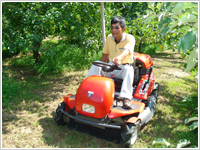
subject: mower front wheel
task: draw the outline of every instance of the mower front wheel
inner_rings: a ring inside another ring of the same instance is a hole
[[[140,127],[141,125],[139,121],[138,120],[135,124],[131,124],[131,123],[126,124],[124,132],[121,134],[122,138],[122,143],[123,147],[127,148],[131,148],[133,145],[135,143],[140,131]]]
[[[57,124],[57,125],[62,126],[66,124],[63,119],[63,112],[62,114],[61,110],[65,110],[66,105],[63,101],[62,103],[59,103],[58,107],[55,112],[55,118],[54,119]]]

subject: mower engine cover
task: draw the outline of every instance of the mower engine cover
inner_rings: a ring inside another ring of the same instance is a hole
[[[76,94],[75,101],[75,108],[78,113],[86,116],[101,119],[99,118],[104,118],[110,111],[113,103],[114,97],[114,92],[115,94],[114,87],[114,82],[110,78],[101,76],[99,75],[93,75],[88,77],[87,77],[80,85]]]

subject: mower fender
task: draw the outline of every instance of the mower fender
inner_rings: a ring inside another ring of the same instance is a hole
[[[75,105],[75,99],[74,99],[70,96],[72,96],[72,94],[68,94],[67,96],[63,98],[64,103],[65,101],[66,106],[67,106],[71,109],[73,109]]]
[[[148,82],[144,88],[145,82],[147,82],[148,78],[148,73],[147,75],[143,75],[140,82],[139,83],[135,92],[134,97],[139,99],[146,100],[147,100],[147,99],[151,94],[153,90],[155,81],[155,78],[153,73],[152,71],[149,83]]]
[[[134,124],[139,120],[139,121],[141,125],[141,119],[136,117],[132,117],[128,119],[125,124],[131,123]]]

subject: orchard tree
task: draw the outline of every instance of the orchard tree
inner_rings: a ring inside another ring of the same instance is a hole
[[[147,47],[149,45],[157,45],[157,48],[162,42],[162,38],[160,38],[160,34],[158,33],[158,29],[155,22],[151,22],[151,24],[145,25],[144,26],[144,21],[141,14],[137,13],[138,17],[137,18],[132,20],[127,26],[127,32],[133,34],[135,36],[136,42],[136,46],[135,44],[136,50],[137,51],[141,53],[144,52],[145,47]]]
[[[57,36],[61,37],[63,42],[66,42],[70,44],[76,44],[84,49],[85,54],[91,55],[95,52],[98,52],[102,50],[101,20],[100,9],[100,2],[2,2],[2,38],[3,42],[2,46],[3,50],[3,55],[8,54],[6,53],[16,54],[20,52],[25,53],[29,51],[32,52],[34,57],[37,62],[42,52],[53,54],[52,50],[46,49],[42,44],[43,39],[50,36]],[[104,5],[105,11],[105,15],[106,35],[110,34],[110,22],[113,16],[121,16],[125,17],[127,24],[127,32],[129,32],[135,36],[140,45],[148,43],[147,41],[151,41],[149,36],[151,32],[151,38],[155,35],[150,28],[143,28],[143,22],[141,19],[142,13],[143,15],[147,6],[147,3],[134,2],[130,3],[125,2],[117,3],[110,2],[106,2]]]
[[[78,44],[79,46],[84,48],[84,53],[87,54],[91,54],[94,52],[96,52],[100,50],[98,49],[102,49],[102,44],[101,25],[100,4],[101,3],[93,2],[80,2],[74,3],[76,2],[72,2],[68,3],[64,3],[62,9],[61,23],[62,25],[60,36],[68,42],[72,44]]]
[[[158,29],[162,36],[163,38],[167,35],[171,38],[175,39],[175,42],[170,44],[175,46],[176,47],[183,58],[187,56],[188,54],[188,60],[187,65],[185,71],[188,72],[192,70],[198,62],[198,51],[199,53],[198,46],[198,2],[161,2],[156,3],[152,2],[153,3],[149,3],[147,14],[145,17],[145,21],[148,23],[155,19],[153,18],[158,18]],[[185,119],[185,121],[186,125],[189,121],[194,121],[192,125],[191,123],[190,129],[193,130],[198,127],[198,120],[197,116]],[[198,84],[198,71],[197,73],[195,82]],[[184,139],[184,144],[188,144],[187,143],[188,140]],[[178,145],[183,144],[183,143],[178,143],[180,144]]]
[[[31,51],[36,61],[37,62],[40,56],[39,52],[41,47],[42,40],[50,35],[54,35],[57,26],[55,22],[56,22],[60,14],[56,11],[60,6],[61,8],[61,3],[53,3],[41,2],[43,3],[35,2],[3,2],[2,5],[2,15],[4,19],[3,20],[2,25],[3,39],[3,49],[5,46],[5,50],[9,49],[9,52],[15,53],[19,51],[24,52],[26,52]],[[59,31],[58,27],[56,31]]]
[[[92,49],[99,48],[101,44],[101,31],[100,12],[100,3],[84,3],[68,2],[66,3],[60,2],[11,2],[2,2],[2,12],[3,20],[2,24],[3,39],[2,37],[3,42],[2,47],[4,51],[3,54],[7,52],[12,53],[26,52],[31,51],[37,63],[41,53],[44,49],[42,46],[42,40],[50,36],[60,36],[67,40],[67,42],[74,44],[78,44],[85,47],[85,53]]]
[[[164,39],[166,36],[176,40],[171,43],[170,44],[177,48],[179,53],[181,53],[182,57],[184,57],[188,55],[188,62],[185,71],[188,72],[197,64],[198,60],[198,3],[196,2],[151,2],[148,6],[147,15],[144,17],[145,19],[146,24],[148,24],[152,21],[155,21],[155,18],[158,18],[158,29]]]

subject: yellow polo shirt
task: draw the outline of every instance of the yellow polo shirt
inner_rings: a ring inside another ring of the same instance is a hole
[[[127,49],[128,51],[129,49],[129,54],[126,58],[121,61],[122,64],[129,63],[133,63],[133,55],[135,44],[135,39],[133,35],[125,33],[124,32],[122,38],[120,42],[116,44],[115,39],[112,35],[113,34],[109,34],[106,40],[103,50],[103,54],[109,54],[109,61],[111,61],[112,63],[113,58],[114,58],[121,54],[123,50]]]

